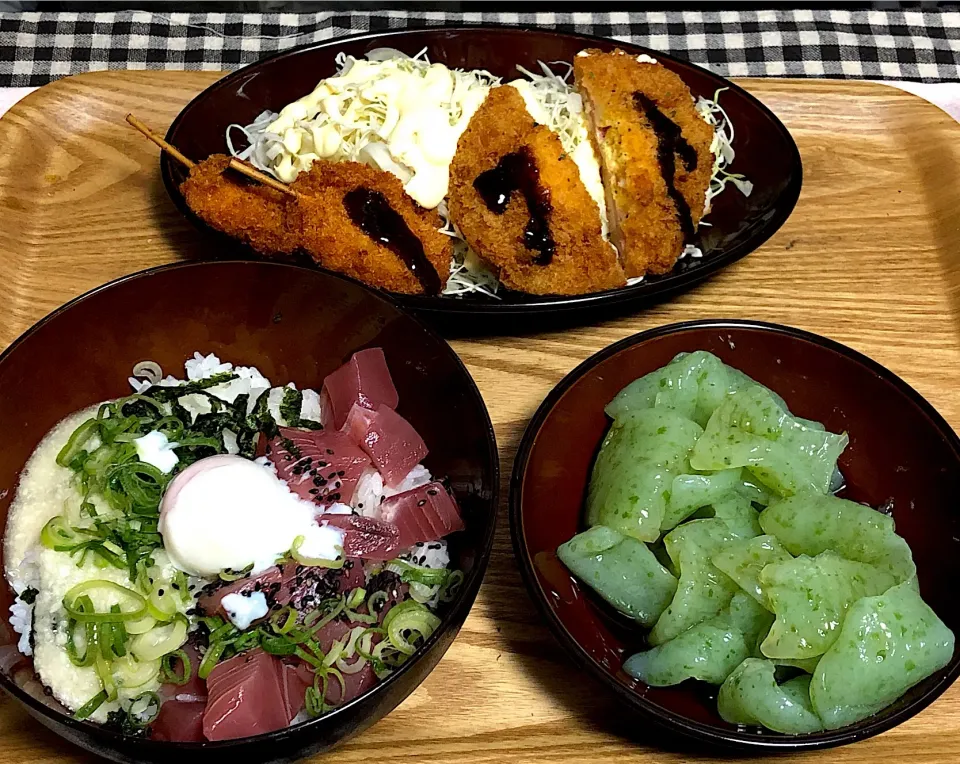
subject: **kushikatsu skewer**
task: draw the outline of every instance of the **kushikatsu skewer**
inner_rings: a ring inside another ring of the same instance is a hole
[[[236,158],[217,153],[195,163],[130,113],[125,121],[191,171],[180,189],[189,208],[211,227],[268,256],[305,253],[322,266],[394,292],[440,294],[452,254],[450,238],[440,232],[443,223],[436,212],[419,208],[405,192],[401,182],[392,174],[355,162],[334,163],[317,162],[290,187]],[[230,177],[227,169],[256,181],[253,186]]]

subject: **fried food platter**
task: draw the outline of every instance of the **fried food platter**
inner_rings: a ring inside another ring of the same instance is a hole
[[[480,208],[471,236],[469,216],[463,212],[467,193],[455,194],[459,188],[468,188],[484,172],[502,168],[503,157],[522,143],[533,145],[540,139],[524,138],[517,141],[489,129],[499,123],[503,133],[534,129],[550,133],[525,113],[529,127],[517,126],[522,120],[512,115],[523,111],[512,103],[499,113],[488,113],[492,98],[461,124],[457,152],[450,166],[450,212],[460,211],[453,222],[464,228],[470,244],[495,263],[501,282],[495,293],[425,294],[407,274],[371,282],[366,270],[343,265],[343,254],[336,253],[337,241],[350,241],[353,250],[368,252],[363,261],[376,261],[378,247],[363,247],[365,239],[357,225],[337,224],[337,195],[318,204],[296,220],[324,220],[303,236],[314,245],[283,247],[280,253],[240,244],[211,227],[209,215],[197,214],[184,191],[190,191],[184,166],[166,154],[161,159],[161,173],[168,193],[185,216],[210,235],[227,241],[228,249],[250,256],[286,256],[318,264],[388,290],[398,303],[448,330],[515,332],[535,327],[585,322],[613,314],[625,313],[690,288],[760,246],[783,224],[797,201],[802,179],[800,156],[788,131],[761,102],[738,86],[703,69],[654,51],[620,42],[538,30],[481,28],[415,30],[335,40],[284,52],[230,74],[193,99],[172,124],[165,138],[187,156],[197,159],[227,152],[225,138],[230,124],[250,127],[264,111],[284,114],[283,106],[304,99],[322,80],[344,70],[344,57],[360,59],[387,49],[462,71],[482,70],[505,84],[545,66],[564,74],[564,64],[604,61],[603,56],[620,50],[623,61],[657,62],[656,68],[671,83],[677,74],[694,99],[718,99],[725,118],[736,130],[732,145],[736,153],[728,171],[747,180],[753,188],[748,197],[730,185],[712,200],[702,225],[673,247],[694,253],[646,270],[629,268],[623,241],[618,241],[621,262],[626,265],[618,280],[601,275],[586,285],[563,283],[563,276],[541,278],[533,266],[534,277],[512,280],[500,260],[490,256],[489,245],[477,244],[482,233],[494,230],[501,220]],[[546,190],[554,205],[549,221],[560,228],[565,210],[572,226],[581,226],[585,208],[567,200],[574,196],[555,186]],[[444,221],[416,199],[408,206],[422,213],[419,219],[405,213],[418,229]],[[602,173],[608,198],[611,188],[624,182],[615,176],[612,161],[603,161]],[[586,87],[586,81],[575,99],[586,92],[593,102],[623,89],[607,83],[598,95]],[[569,245],[573,258],[598,246],[616,252],[598,237],[590,245]],[[629,170],[656,155],[624,155]],[[602,160],[605,151],[596,140],[608,128],[600,125],[591,143]],[[444,259],[435,242],[426,247],[427,259]],[[397,200],[397,184],[388,180],[384,193]],[[477,155],[489,154],[473,161],[467,156],[471,134]],[[564,160],[567,146],[549,135]],[[587,241],[577,227],[569,238],[573,242]],[[291,186],[306,186],[312,179],[302,175]],[[646,199],[625,214],[651,206]],[[597,204],[613,211],[611,199]],[[493,87],[491,93],[506,95],[503,87]],[[583,58],[588,49],[601,59]],[[617,238],[617,230],[611,232],[611,242]],[[536,262],[536,247],[529,251]]]

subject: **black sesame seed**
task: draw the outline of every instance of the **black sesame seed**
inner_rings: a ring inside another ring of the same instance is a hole
[[[312,494],[319,494],[319,488],[311,488],[313,489],[309,489],[309,493]]]
[[[161,598],[164,594],[164,588],[163,590],[162,588],[158,590],[158,596],[161,596]]]
[[[437,495],[439,493],[434,489],[429,489],[427,492],[428,495],[433,496]]]
[[[345,471],[343,470],[341,470],[336,473],[336,474],[341,477],[342,477],[345,475]]]
[[[327,450],[326,448],[326,453],[329,455],[333,455],[334,453],[334,451],[333,450],[328,448]]]

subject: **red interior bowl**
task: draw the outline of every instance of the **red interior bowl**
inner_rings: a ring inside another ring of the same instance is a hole
[[[526,584],[554,633],[577,661],[637,711],[675,731],[706,741],[742,747],[786,749],[821,748],[848,743],[878,734],[911,717],[938,697],[960,673],[960,653],[945,669],[914,688],[886,710],[855,725],[834,731],[792,736],[726,724],[716,712],[715,689],[692,681],[673,688],[650,688],[622,672],[622,661],[642,646],[640,630],[627,625],[585,588],[579,587],[555,556],[556,547],[584,529],[582,511],[590,469],[609,422],[602,409],[627,383],[668,363],[677,353],[706,349],[780,394],[797,415],[822,422],[832,432],[849,432],[850,444],[839,461],[847,486],[841,495],[852,500],[891,507],[898,530],[913,550],[923,597],[952,630],[960,631],[960,613],[955,605],[955,581],[960,572],[960,517],[955,504],[960,491],[960,441],[942,417],[911,387],[875,362],[833,341],[795,329],[756,322],[709,320],[671,325],[630,337],[592,356],[564,378],[542,404],[524,434],[512,476],[510,510],[513,541]]]
[[[424,464],[436,475],[448,477],[462,508],[466,529],[450,537],[451,556],[465,573],[464,585],[441,619],[441,625],[416,656],[378,686],[336,710],[308,723],[260,736],[206,744],[159,742],[121,736],[109,729],[70,718],[32,681],[32,660],[15,661],[17,636],[6,622],[12,594],[5,580],[0,580],[0,684],[38,720],[66,738],[117,762],[195,762],[228,761],[285,762],[319,752],[362,730],[393,709],[420,684],[452,642],[476,595],[489,557],[495,523],[499,481],[496,443],[486,408],[471,377],[450,346],[371,289],[339,276],[277,263],[233,261],[174,265],[134,274],[97,289],[65,305],[24,334],[0,356],[0,527],[4,527],[20,470],[44,434],[67,415],[97,402],[129,394],[128,376],[135,362],[151,358],[175,376],[195,350],[215,354],[236,364],[257,366],[272,382],[319,389],[325,376],[362,348],[381,346],[400,396],[399,412],[415,426],[430,450]]]

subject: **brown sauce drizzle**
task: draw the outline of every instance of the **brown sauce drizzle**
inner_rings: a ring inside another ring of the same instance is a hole
[[[657,137],[657,157],[668,194],[674,203],[685,242],[690,241],[696,236],[690,209],[686,200],[675,184],[675,156],[679,156],[688,172],[697,167],[697,155],[695,150],[682,135],[680,128],[661,111],[653,100],[640,91],[632,93],[636,108],[646,117]]]
[[[422,242],[410,229],[401,215],[393,209],[382,193],[363,187],[359,187],[346,193],[342,201],[350,219],[365,234],[397,255],[416,278],[427,295],[435,295],[441,292],[442,285],[436,270],[425,254]]]
[[[495,167],[478,175],[473,184],[489,210],[499,215],[504,213],[514,192],[519,190],[526,202],[529,214],[529,219],[524,231],[524,244],[527,249],[539,252],[533,261],[540,266],[550,264],[555,252],[555,243],[550,233],[548,217],[552,209],[549,191],[541,185],[539,171],[528,147],[523,147],[518,151],[504,155]]]

